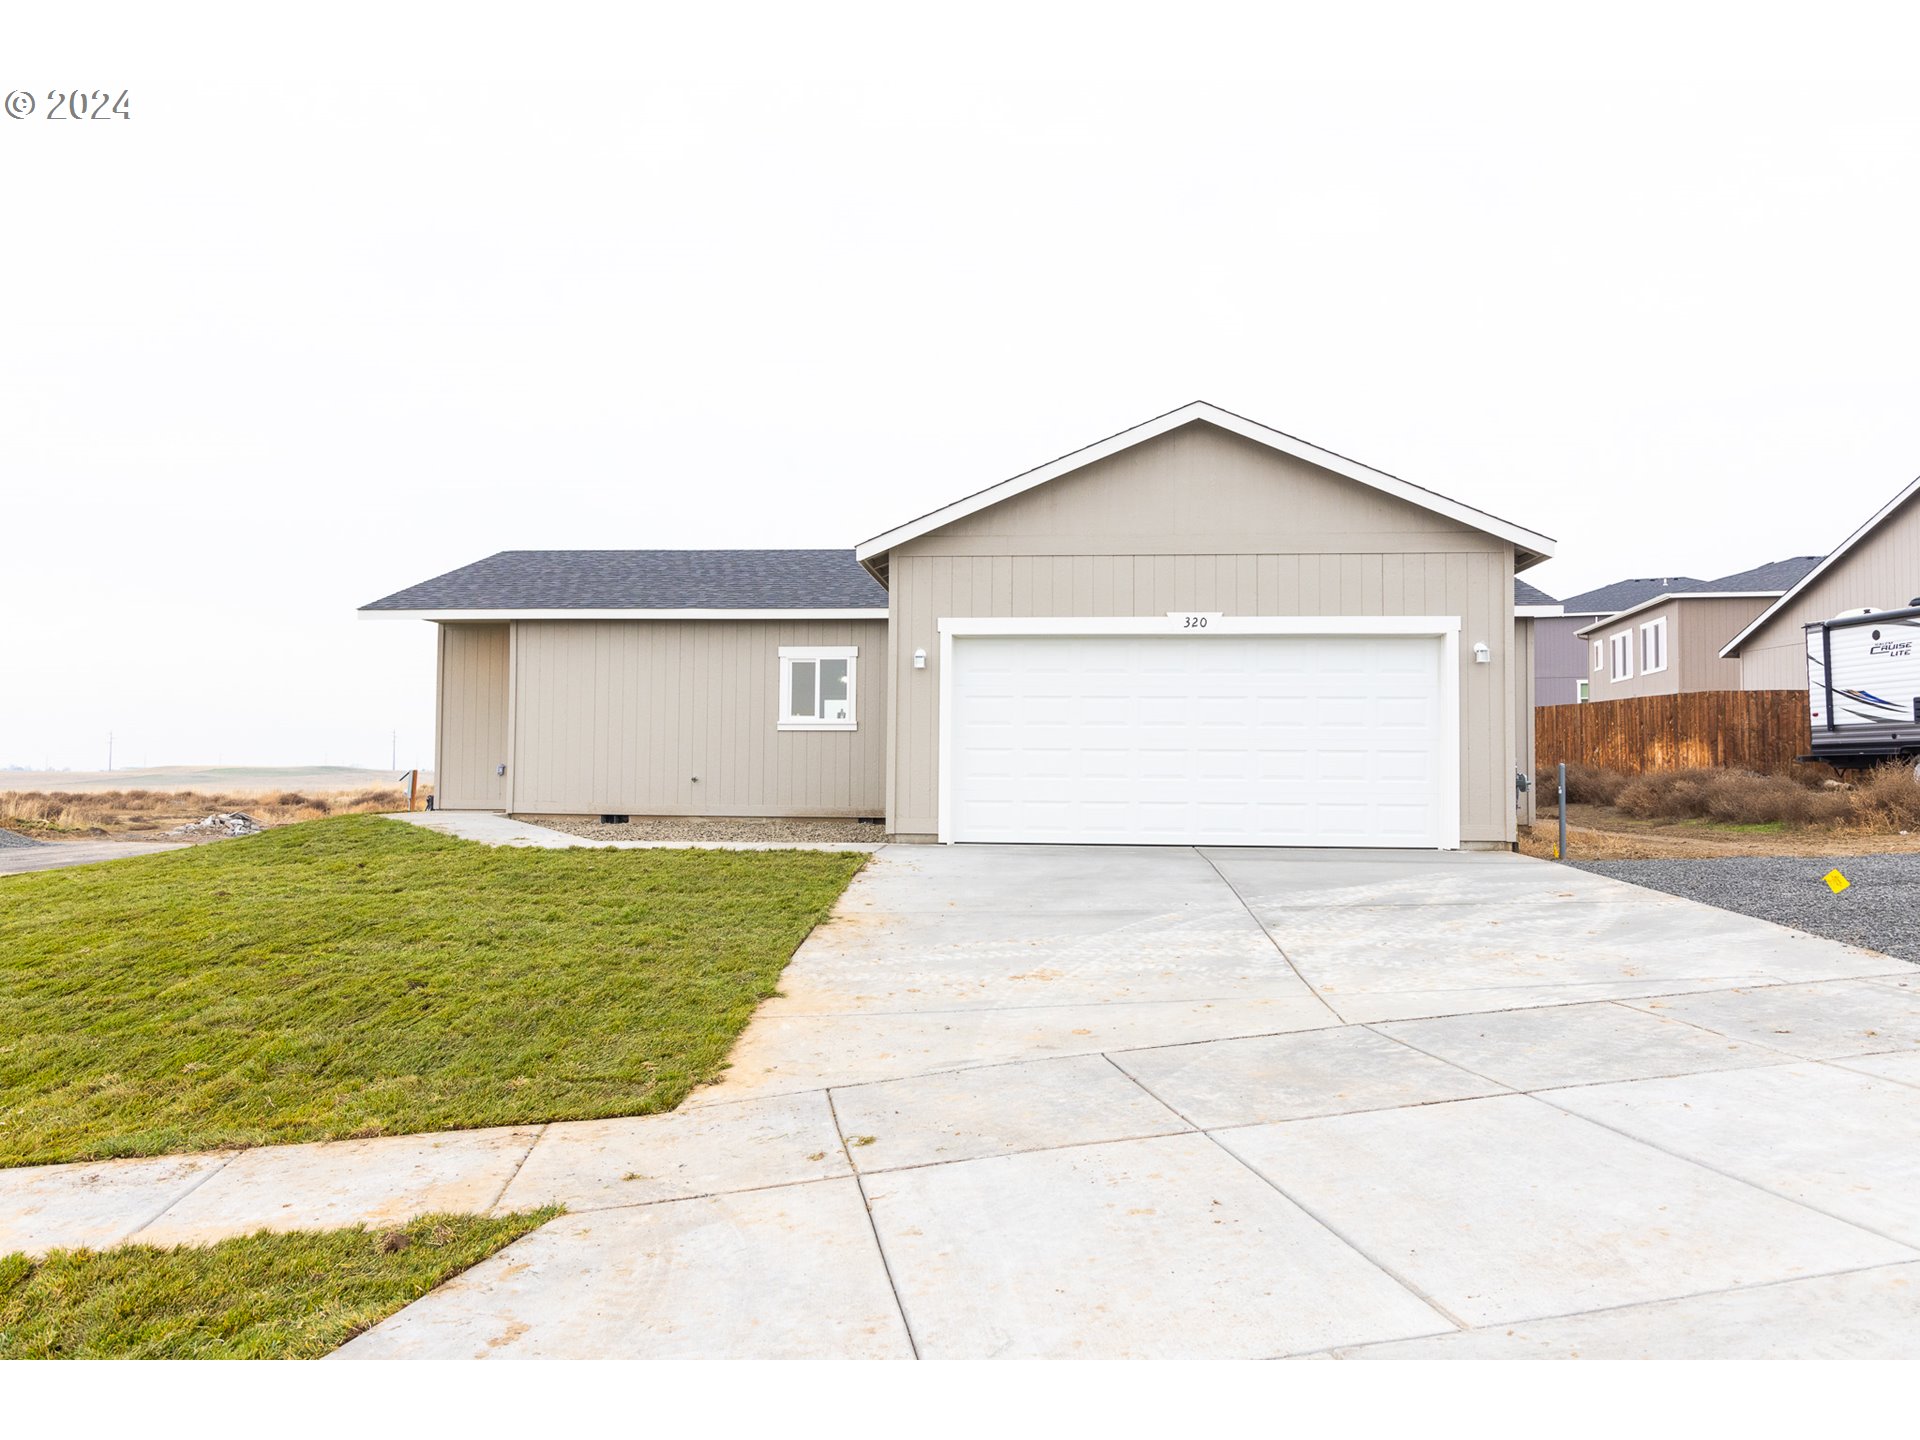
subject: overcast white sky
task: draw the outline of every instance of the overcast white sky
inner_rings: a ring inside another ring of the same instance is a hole
[[[1631,574],[1716,574],[1835,545],[1920,469],[1920,109],[1913,7],[1048,6],[59,4],[24,0],[0,33],[0,89],[32,91],[40,113],[0,123],[0,762],[97,768],[112,730],[120,763],[388,763],[431,763],[431,626],[356,619],[359,604],[501,548],[843,545],[1195,397],[1208,399],[1560,538],[1559,557],[1527,577],[1558,595]],[[128,90],[131,119],[66,124],[43,119],[49,89]]]

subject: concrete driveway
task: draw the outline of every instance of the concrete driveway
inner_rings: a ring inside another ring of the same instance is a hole
[[[1920,1354],[1920,1001],[1910,964],[1606,879],[1508,855],[895,846],[881,852],[806,944],[743,1039],[727,1078],[670,1116],[545,1126],[504,1183],[501,1208],[564,1200],[571,1212],[357,1339],[343,1356],[589,1355],[686,1356],[1898,1355]]]

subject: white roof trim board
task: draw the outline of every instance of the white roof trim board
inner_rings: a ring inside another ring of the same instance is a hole
[[[1651,597],[1633,606],[1604,616],[1577,631],[1576,635],[1583,636],[1591,632],[1603,630],[1640,612],[1671,601],[1682,600],[1743,599],[1773,599],[1782,595],[1780,591],[1743,592],[1739,591],[1669,591]]]
[[[1515,605],[1514,615],[1516,619],[1560,618],[1565,614],[1561,605]]]
[[[631,608],[513,609],[458,609],[364,610],[357,612],[364,620],[379,620],[392,618],[444,622],[492,622],[516,620],[667,620],[885,620],[890,612],[883,607],[842,609],[787,609],[765,608],[704,609],[690,608],[647,609]]]
[[[1719,653],[1722,658],[1733,658],[1743,643],[1770,622],[1772,618],[1844,556],[1857,544],[1866,538],[1909,500],[1920,494],[1920,477],[1908,484],[1878,512],[1800,580],[1781,594],[1779,598],[1723,647]]]
[[[908,541],[1074,471],[1196,421],[1205,422],[1514,544],[1517,570],[1553,556],[1555,540],[1200,400],[1196,401],[959,500],[861,543],[855,550],[856,559],[865,564]]]

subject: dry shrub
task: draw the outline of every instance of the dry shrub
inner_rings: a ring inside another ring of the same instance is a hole
[[[1693,768],[1669,771],[1652,771],[1633,778],[1617,793],[1616,808],[1630,817],[1648,820],[1710,820],[1725,824],[1786,824],[1795,826],[1833,824],[1849,819],[1853,813],[1852,797],[1844,791],[1815,788],[1788,773],[1762,775],[1749,771]]]
[[[1756,824],[1779,823],[1798,826],[1832,824],[1847,820],[1853,812],[1852,798],[1844,792],[1813,789],[1784,774],[1752,775],[1742,772],[1727,772],[1706,783],[1706,818],[1730,824]]]
[[[1581,765],[1569,764],[1567,777],[1568,797],[1570,803],[1613,805],[1617,803],[1618,796],[1633,777],[1615,770]],[[1547,794],[1557,793],[1557,772],[1547,781]]]
[[[1854,785],[1852,801],[1855,818],[1866,828],[1905,831],[1920,829],[1920,772],[1912,762],[1889,762],[1869,772]]]
[[[1707,784],[1716,772],[1693,769],[1681,770],[1648,772],[1630,778],[1618,791],[1614,804],[1622,812],[1636,819],[1703,819],[1707,813]]]

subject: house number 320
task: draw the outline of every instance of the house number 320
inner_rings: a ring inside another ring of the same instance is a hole
[[[1207,629],[1221,617],[1217,612],[1197,613],[1182,613],[1174,612],[1169,617],[1176,621],[1181,631],[1197,631]]]

